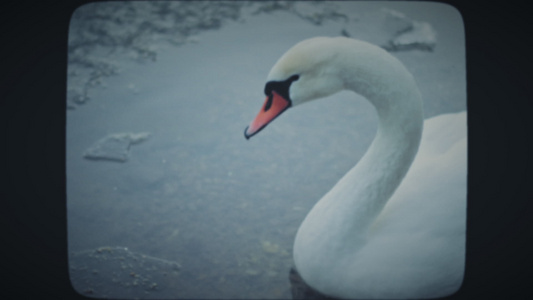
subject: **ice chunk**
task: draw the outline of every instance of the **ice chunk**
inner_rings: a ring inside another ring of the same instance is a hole
[[[388,45],[383,47],[390,51],[410,50],[415,49],[428,51],[432,51],[436,44],[436,34],[434,30],[430,24],[425,22],[418,22],[414,21],[410,29],[397,35],[397,36],[390,40]]]
[[[309,21],[316,25],[320,25],[326,20],[332,20],[334,21],[340,19],[344,20],[346,22],[349,20],[348,16],[344,14],[337,11],[335,6],[328,3],[320,2],[294,2],[294,6],[289,10],[294,13],[298,16],[305,20]]]
[[[381,46],[385,49],[389,51],[414,50],[415,49],[427,51],[432,51],[436,44],[436,33],[433,28],[429,23],[412,20],[402,13],[391,9],[384,8],[379,10],[362,14],[359,18],[354,19],[342,29],[341,34],[342,35],[364,40]]]
[[[383,8],[381,12],[384,16],[382,22],[382,26],[385,31],[393,35],[410,30],[412,26],[413,22],[412,20],[406,17],[403,13],[394,10]]]
[[[98,141],[83,154],[84,157],[88,159],[99,160],[109,160],[113,161],[124,162],[128,160],[130,146],[141,142],[148,138],[150,134],[146,132],[136,133],[122,133],[110,135]]]

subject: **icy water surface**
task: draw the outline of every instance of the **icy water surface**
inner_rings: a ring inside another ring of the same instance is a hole
[[[242,2],[210,3],[113,2],[92,4],[79,8],[72,20],[70,32],[67,126],[67,184],[68,236],[72,282],[77,292],[94,297],[135,298],[239,298],[284,299],[291,297],[288,276],[292,263],[292,244],[298,227],[308,211],[364,153],[375,133],[377,120],[372,107],[362,97],[346,92],[288,111],[251,140],[244,140],[243,131],[262,105],[264,81],[271,67],[286,50],[299,41],[310,37],[347,35],[376,43],[391,51],[412,71],[424,96],[426,117],[466,109],[464,46],[462,24],[457,12],[445,5],[426,3],[299,3],[271,2],[250,4]],[[409,26],[413,27],[408,36],[399,37]]]

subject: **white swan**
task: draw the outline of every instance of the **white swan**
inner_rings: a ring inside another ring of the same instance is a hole
[[[342,298],[429,298],[446,296],[455,292],[462,284],[465,254],[466,200],[466,112],[438,116],[424,121],[421,97],[413,77],[398,60],[380,48],[365,42],[342,37],[331,38],[319,37],[300,42],[283,55],[270,71],[265,89],[267,97],[262,109],[245,131],[246,139],[257,133],[276,117],[288,108],[347,89],[360,94],[373,104],[379,117],[379,126],[375,139],[361,160],[311,210],[298,230],[294,245],[295,266],[302,277],[310,286],[327,295]]]

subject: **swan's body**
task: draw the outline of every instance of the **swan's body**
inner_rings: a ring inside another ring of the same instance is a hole
[[[298,272],[310,286],[327,295],[342,298],[427,298],[446,296],[456,291],[462,282],[465,250],[466,196],[466,113],[443,115],[424,121],[421,97],[413,77],[398,60],[380,48],[364,42],[341,37],[335,38],[313,38],[297,44],[281,57],[270,72],[265,92],[268,96],[265,106],[245,132],[247,139],[258,132],[288,107],[330,95],[344,89],[352,90],[362,95],[374,105],[379,117],[378,134],[362,159],[312,209],[299,228],[294,245],[294,260]]]

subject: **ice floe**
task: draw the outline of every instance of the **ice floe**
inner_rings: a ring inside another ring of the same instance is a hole
[[[429,23],[411,19],[404,14],[398,11],[386,8],[382,8],[373,12],[363,14],[357,17],[353,17],[350,22],[346,24],[342,31],[342,35],[361,39],[379,45],[390,52],[399,51],[415,50],[432,51],[437,44],[436,32]]]
[[[83,156],[88,159],[97,160],[108,160],[122,162],[126,162],[129,157],[129,150],[131,145],[137,144],[147,139],[150,134],[146,132],[139,133],[124,133],[112,134],[105,137],[86,150]]]

